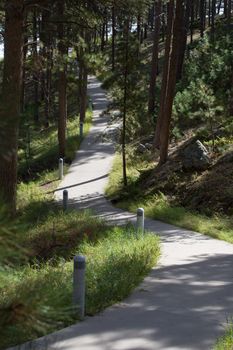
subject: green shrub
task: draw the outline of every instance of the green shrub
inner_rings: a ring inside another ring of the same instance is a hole
[[[65,213],[58,210],[48,215],[45,221],[32,228],[27,234],[26,241],[26,245],[30,248],[31,259],[37,259],[40,261],[46,261],[51,259],[55,260],[59,257],[65,259],[69,259],[72,255],[77,247],[84,239],[88,242],[95,242],[102,237],[106,235],[106,232],[110,230],[103,221],[90,215],[89,211],[78,212],[74,210]]]
[[[232,323],[230,323],[227,328],[225,335],[219,338],[214,348],[214,350],[232,350],[233,348],[233,328]]]

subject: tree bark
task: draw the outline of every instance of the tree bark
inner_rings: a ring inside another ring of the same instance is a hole
[[[192,45],[193,42],[194,26],[194,4],[192,0],[191,3],[191,14],[190,29],[190,41]]]
[[[186,0],[185,17],[184,24],[182,27],[182,31],[183,33],[181,43],[181,48],[178,62],[177,75],[177,81],[178,81],[182,78],[183,68],[185,56],[187,45],[187,41],[189,26],[189,21],[191,9],[191,0]]]
[[[140,41],[141,34],[141,17],[139,14],[137,17],[137,36],[139,43],[141,40]]]
[[[84,123],[86,117],[87,101],[87,87],[88,79],[87,68],[83,57],[80,57],[83,55],[79,55],[78,57],[79,65],[79,85],[80,109],[80,122],[83,123]]]
[[[28,44],[28,38],[27,29],[24,30],[23,41],[24,42],[23,49],[23,66],[22,79],[21,96],[21,112],[22,114],[25,110],[25,100],[26,78],[26,61],[27,57],[28,47],[27,42]],[[27,15],[25,15],[24,18],[24,27],[27,27],[25,26],[27,19]]]
[[[38,73],[37,61],[38,57],[37,48],[37,12],[38,11],[34,10],[33,17],[33,45],[32,49],[33,53],[34,67],[33,79],[34,85],[34,119],[36,125],[39,121],[39,84]]]
[[[127,186],[127,173],[126,166],[127,168],[126,161],[126,125],[127,105],[127,95],[128,91],[127,87],[128,73],[128,60],[129,56],[128,52],[129,46],[129,18],[127,18],[125,24],[124,34],[125,44],[125,60],[124,81],[124,87],[123,108],[123,120],[122,141],[122,151],[123,171],[123,180],[124,186]]]
[[[205,25],[205,0],[200,0],[200,34],[202,38],[204,37]]]
[[[174,0],[170,0],[168,10],[167,32],[166,36],[165,51],[165,59],[163,71],[163,75],[161,88],[160,99],[160,107],[156,125],[155,136],[153,146],[154,149],[158,148],[159,150],[160,146],[160,133],[161,127],[164,111],[164,106],[166,98],[168,74],[170,69],[170,65],[171,43],[173,29],[174,19]]]
[[[212,8],[211,23],[211,29],[212,39],[214,39],[215,33],[215,23],[216,7],[216,0],[212,0]]]
[[[174,101],[176,82],[177,72],[177,68],[181,46],[182,36],[182,28],[184,21],[184,5],[183,1],[178,1],[176,5],[176,12],[173,31],[173,35],[172,48],[170,68],[168,73],[167,90],[166,97],[164,105],[162,125],[161,124],[160,143],[160,160],[159,164],[161,165],[165,163],[167,159],[168,154],[168,150],[170,130],[170,125],[172,113],[173,99]]]
[[[20,105],[22,78],[23,58],[23,0],[7,0],[5,7],[5,12],[6,16],[5,25],[5,31],[4,66],[0,110],[0,190],[3,201],[7,208],[10,214],[14,215],[16,211],[16,198],[17,176],[17,162],[18,140],[18,130],[20,114]]]
[[[59,102],[59,107],[58,130],[59,155],[62,159],[65,157],[66,139],[66,134],[67,112],[67,69],[65,60],[67,53],[67,48],[64,42],[64,25],[62,22],[58,24],[59,45],[58,45],[59,53],[62,61],[61,66],[59,70],[58,84]],[[63,18],[65,9],[64,0],[58,0],[58,13],[61,19]]]
[[[112,11],[112,70],[114,73],[115,69],[115,46],[116,30],[116,22],[115,11],[115,7],[113,4]]]
[[[149,94],[148,107],[148,111],[149,115],[153,115],[155,108],[155,91],[157,74],[158,70],[159,52],[159,40],[160,36],[161,18],[160,19],[161,13],[161,8],[162,2],[162,0],[155,1],[155,17],[156,15],[155,24],[154,34],[153,45],[153,52],[152,57],[151,72],[150,79]]]
[[[231,18],[232,4],[231,0],[228,0],[227,13],[227,22],[228,30],[230,30]]]
[[[229,0],[224,0],[224,15],[226,19],[227,17],[227,11],[228,13],[227,9],[228,5],[227,7],[228,1]]]

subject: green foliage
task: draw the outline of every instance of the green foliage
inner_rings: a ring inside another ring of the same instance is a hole
[[[70,324],[76,319],[72,306],[72,262],[59,261],[55,267],[49,264],[31,267],[27,267],[22,270],[1,275],[2,285],[0,296],[1,328],[0,342],[2,348],[34,338]],[[95,244],[86,242],[75,252],[83,254],[87,257],[87,314],[91,315],[116,302],[127,296],[131,291],[142,279],[151,267],[155,265],[159,255],[159,248],[158,239],[153,234],[146,234],[145,237],[138,236],[127,230],[120,228],[113,230],[110,227],[105,239],[99,241]]]
[[[119,172],[119,164],[120,158],[117,156],[110,176],[108,185],[106,189],[106,194],[113,199],[118,199],[117,206],[121,208],[135,213],[138,207],[144,207],[146,216],[151,218],[156,219],[182,227],[211,236],[212,237],[233,243],[233,225],[232,218],[227,216],[214,214],[214,215],[208,217],[199,213],[171,203],[169,196],[165,196],[163,193],[151,194],[150,189],[145,187],[143,180],[143,171],[146,175],[155,164],[151,163],[145,167],[145,161],[140,161],[139,157],[135,158],[131,157],[131,161],[128,162],[128,167],[127,169],[129,181],[129,185],[123,191],[122,180],[122,175],[120,170]],[[175,173],[171,181],[173,188],[177,181]],[[140,172],[136,170],[140,168]]]
[[[219,338],[214,348],[214,350],[232,350],[233,348],[233,326],[231,321],[227,327],[227,329],[225,335]]]
[[[64,213],[56,209],[55,212],[51,212],[46,218],[46,220],[29,230],[25,238],[26,243],[30,248],[31,259],[42,261],[55,260],[58,258],[70,259],[78,245],[84,240],[88,242],[95,242],[102,237],[106,235],[107,228],[104,222],[97,218],[92,217],[88,211],[78,213],[75,211],[71,211]]]
[[[20,179],[36,179],[40,173],[46,170],[51,170],[58,167],[58,151],[57,130],[55,126],[53,126],[47,129],[37,130],[28,125],[27,132],[29,136],[30,142],[20,143],[19,154],[19,170],[18,170]],[[74,157],[75,152],[78,148],[81,142],[79,135],[79,126],[78,117],[69,118],[67,125],[66,161],[67,163],[71,162]],[[90,108],[87,113],[87,117],[84,126],[84,136],[87,134],[91,125],[91,121],[92,113]],[[27,152],[29,148],[31,152]]]
[[[226,129],[228,124],[229,106],[229,100],[231,91],[233,48],[233,41],[231,36],[222,31],[221,26],[216,33],[216,38],[213,42],[210,36],[206,35],[196,46],[190,53],[189,58],[185,61],[184,77],[178,87],[178,91],[174,101],[173,112],[176,124],[178,121],[180,128],[185,128],[207,123],[207,128],[212,135],[213,129],[225,124]]]
[[[147,74],[145,73],[148,69],[147,62],[143,61],[144,57],[144,53],[141,49],[136,34],[131,32],[129,34],[128,45],[122,32],[119,33],[116,42],[116,58],[115,71],[110,73],[109,74],[110,69],[108,66],[108,72],[103,71],[99,78],[103,79],[103,87],[110,90],[114,106],[122,111],[125,103],[124,98],[124,89],[126,84],[127,97],[126,106],[127,114],[126,119],[126,131],[127,143],[136,137],[145,134],[147,130],[151,129],[151,124],[153,121],[148,117],[146,112],[147,92],[145,88],[147,84]],[[125,85],[124,76],[127,70],[127,76],[126,83]],[[128,46],[127,55],[126,53],[126,44]],[[126,57],[127,56],[127,66],[126,63]]]
[[[106,307],[123,299],[141,282],[143,278],[155,264],[159,255],[158,238],[152,234],[138,235],[132,230],[130,231],[126,229],[116,228],[108,237],[103,240],[99,241],[97,245],[84,244],[81,248],[81,253],[87,256],[88,262],[87,281],[87,314],[93,314],[100,311]]]
[[[174,206],[170,204],[167,197],[162,194],[147,197],[145,201],[143,198],[139,198],[134,201],[124,202],[119,206],[122,208],[126,208],[134,212],[138,207],[143,207],[145,210],[145,215],[153,219],[158,219],[167,223],[173,224],[182,227],[211,236],[211,237],[227,241],[228,242],[233,243],[233,239],[232,220],[225,217],[216,215],[211,218],[201,214],[187,210],[184,207]]]

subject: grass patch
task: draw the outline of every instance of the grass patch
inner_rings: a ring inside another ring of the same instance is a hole
[[[214,350],[232,350],[233,348],[233,327],[232,323],[228,325],[226,332],[223,336],[219,338],[214,348]]]
[[[205,234],[218,239],[224,240],[233,244],[233,223],[232,218],[221,215],[206,216],[195,212],[190,211],[183,207],[170,204],[169,198],[161,193],[151,195],[151,193],[146,194],[146,189],[140,189],[142,181],[141,179],[139,183],[139,177],[144,175],[135,169],[135,159],[131,162],[128,163],[128,171],[129,185],[125,188],[123,187],[121,170],[121,160],[119,155],[117,155],[109,180],[106,190],[106,194],[111,198],[116,200],[118,207],[135,212],[138,207],[143,207],[145,210],[145,215],[150,218],[159,220],[195,231]],[[140,160],[137,158],[137,165],[139,169],[142,168],[146,172],[144,163],[140,164]]]
[[[193,212],[189,211],[183,207],[173,206],[170,205],[167,199],[163,194],[159,194],[145,199],[138,199],[134,201],[124,201],[119,204],[119,207],[135,212],[138,207],[143,207],[145,210],[145,215],[150,218],[160,220],[181,227],[205,234],[218,239],[224,240],[228,242],[233,243],[233,239],[232,220],[224,217],[217,216],[209,217]]]
[[[25,180],[40,179],[40,174],[46,170],[52,170],[58,166],[58,151],[57,128],[55,125],[43,130],[33,129],[32,128],[30,138],[30,145],[28,144],[20,143],[19,154],[19,168],[18,170],[20,179]],[[76,151],[79,147],[82,140],[79,135],[79,117],[68,118],[67,125],[66,154],[66,158],[65,159],[66,163],[70,163],[73,159]],[[91,109],[88,109],[84,126],[84,137],[86,136],[90,128],[92,120],[92,113]]]
[[[93,315],[126,297],[156,263],[159,255],[159,241],[155,235],[136,236],[129,228],[113,228],[97,218],[92,217],[90,212],[69,210],[65,212],[61,211],[54,201],[53,196],[53,190],[58,186],[57,153],[55,134],[53,140],[46,147],[42,136],[41,147],[34,159],[36,165],[31,174],[33,181],[21,182],[18,187],[18,214],[14,222],[9,222],[4,214],[4,209],[0,214],[0,349],[16,345],[34,339],[72,324],[78,320],[72,306],[72,284],[73,256],[78,253],[83,254],[87,257],[86,314]],[[68,138],[69,157],[73,157],[80,141],[76,135],[77,131],[74,127],[73,132]],[[44,160],[37,164],[39,158]]]
[[[18,271],[16,270],[1,274],[1,285],[5,287],[1,289],[0,299],[1,327],[0,343],[2,348],[24,342],[73,323],[76,318],[72,308],[72,261],[59,260],[55,266],[48,263],[32,267],[28,266]],[[92,315],[121,300],[129,294],[155,264],[159,255],[159,245],[158,238],[152,234],[137,237],[131,232],[122,228],[108,228],[104,238],[95,242],[86,241],[75,250],[87,257],[87,314]]]

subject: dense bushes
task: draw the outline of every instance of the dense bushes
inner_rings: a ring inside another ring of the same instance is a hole
[[[232,126],[232,115],[230,118],[230,103],[232,78],[233,72],[232,67],[233,53],[233,43],[232,36],[226,34],[223,26],[220,26],[216,32],[214,42],[208,34],[201,40],[197,43],[195,48],[190,50],[189,58],[185,61],[184,76],[178,87],[178,91],[175,98],[173,110],[174,120],[174,125],[178,125],[183,129],[194,126],[198,126],[206,124],[211,134],[211,128],[216,129],[222,126],[227,133],[233,130],[229,130],[229,125]]]

